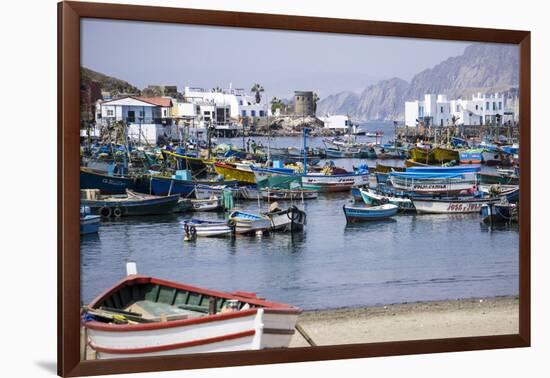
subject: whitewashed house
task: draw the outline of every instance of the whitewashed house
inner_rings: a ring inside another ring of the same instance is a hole
[[[128,96],[108,101],[98,102],[96,109],[96,123],[100,125],[107,125],[114,122],[123,121],[127,123],[128,127],[128,137],[132,140],[140,140],[152,144],[157,144],[160,137],[168,138],[177,133],[173,124],[171,114],[172,102],[171,98],[161,97],[146,98]]]
[[[317,118],[324,123],[324,128],[330,129],[343,132],[346,132],[351,125],[350,118],[346,115],[328,115]]]
[[[469,100],[458,99],[454,100],[448,100],[446,95],[441,95],[425,94],[424,100],[416,101],[409,101],[405,103],[405,125],[411,127],[415,127],[419,121],[432,126],[449,126],[453,124],[453,118],[454,116],[456,125],[481,125],[502,123],[504,115],[512,113],[506,109],[505,98],[502,93],[486,94],[477,93]]]

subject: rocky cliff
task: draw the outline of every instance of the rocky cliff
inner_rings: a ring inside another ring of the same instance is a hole
[[[446,94],[450,98],[466,98],[477,92],[485,93],[499,91],[506,92],[508,96],[512,97],[511,102],[516,102],[519,70],[519,53],[516,46],[491,44],[473,44],[466,48],[462,55],[449,58],[432,68],[424,70],[413,77],[410,83],[398,78],[380,81],[376,84],[366,87],[360,95],[353,92],[343,92],[328,96],[319,102],[317,114],[322,115],[326,113],[337,114],[348,114],[355,120],[404,120],[404,102],[422,99],[425,93],[440,94]]]

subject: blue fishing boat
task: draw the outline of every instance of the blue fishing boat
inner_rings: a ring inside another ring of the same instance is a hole
[[[205,185],[228,186],[233,187],[238,185],[238,181],[234,180],[218,181],[194,180],[183,180],[175,178],[158,176],[151,176],[151,193],[155,195],[164,196],[174,194],[178,194],[184,197],[188,197],[194,192],[197,185]]]
[[[370,207],[355,207],[343,205],[343,209],[346,219],[346,221],[350,223],[364,221],[371,221],[385,219],[389,218],[397,214],[398,210],[399,210],[398,206],[391,204],[383,204],[385,205]]]
[[[436,166],[418,166],[410,167],[406,168],[406,172],[410,174],[417,173],[444,174],[454,174],[475,173],[480,172],[481,168],[480,164],[467,164],[469,165],[454,166],[450,167]]]
[[[91,215],[91,209],[86,206],[80,206],[80,235],[93,234],[98,232],[100,223],[100,216],[96,215]]]
[[[99,189],[102,194],[125,194],[127,189],[132,189],[134,185],[134,179],[127,176],[123,176],[111,175],[97,171],[81,167],[80,170],[80,189]]]
[[[178,206],[180,195],[164,196],[157,196],[140,194],[128,191],[126,196],[100,196],[94,199],[81,199],[81,204],[90,208],[92,214],[108,218],[112,217],[117,218],[128,216],[155,215],[169,214],[174,212]]]

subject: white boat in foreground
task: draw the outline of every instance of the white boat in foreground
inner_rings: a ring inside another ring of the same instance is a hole
[[[240,292],[226,293],[134,274],[128,276],[100,295],[84,308],[83,323],[87,330],[88,344],[96,353],[97,359],[104,359],[233,351],[288,347],[301,309],[286,304],[278,303],[259,298],[254,293]]]

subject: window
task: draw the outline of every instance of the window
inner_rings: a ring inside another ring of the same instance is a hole
[[[266,116],[265,115],[265,111],[264,110],[260,110],[259,112],[259,116],[262,117]]]
[[[144,118],[145,116],[145,112],[143,111],[139,111],[139,116],[140,118]]]
[[[167,110],[165,109],[163,109],[163,116],[166,117],[167,115]]]
[[[241,105],[243,105],[243,101],[241,100],[239,100],[239,105],[243,106]]]
[[[254,117],[256,116],[256,111],[255,110],[251,110],[251,116]]]
[[[210,111],[204,111],[204,115],[210,115]]]
[[[475,109],[478,110],[479,110],[479,107],[476,103]]]
[[[489,110],[490,106],[489,102],[486,102],[486,106],[485,109],[488,110]]]
[[[493,111],[497,110],[496,109],[496,102],[493,102]]]
[[[440,112],[443,113],[444,111],[443,106],[440,107]]]
[[[247,111],[246,110],[242,110],[241,115],[244,117],[248,116],[247,115]]]
[[[501,110],[502,110],[502,102],[499,102],[498,105],[498,109]]]
[[[107,112],[107,116],[114,116],[114,111],[110,109],[108,109]]]

